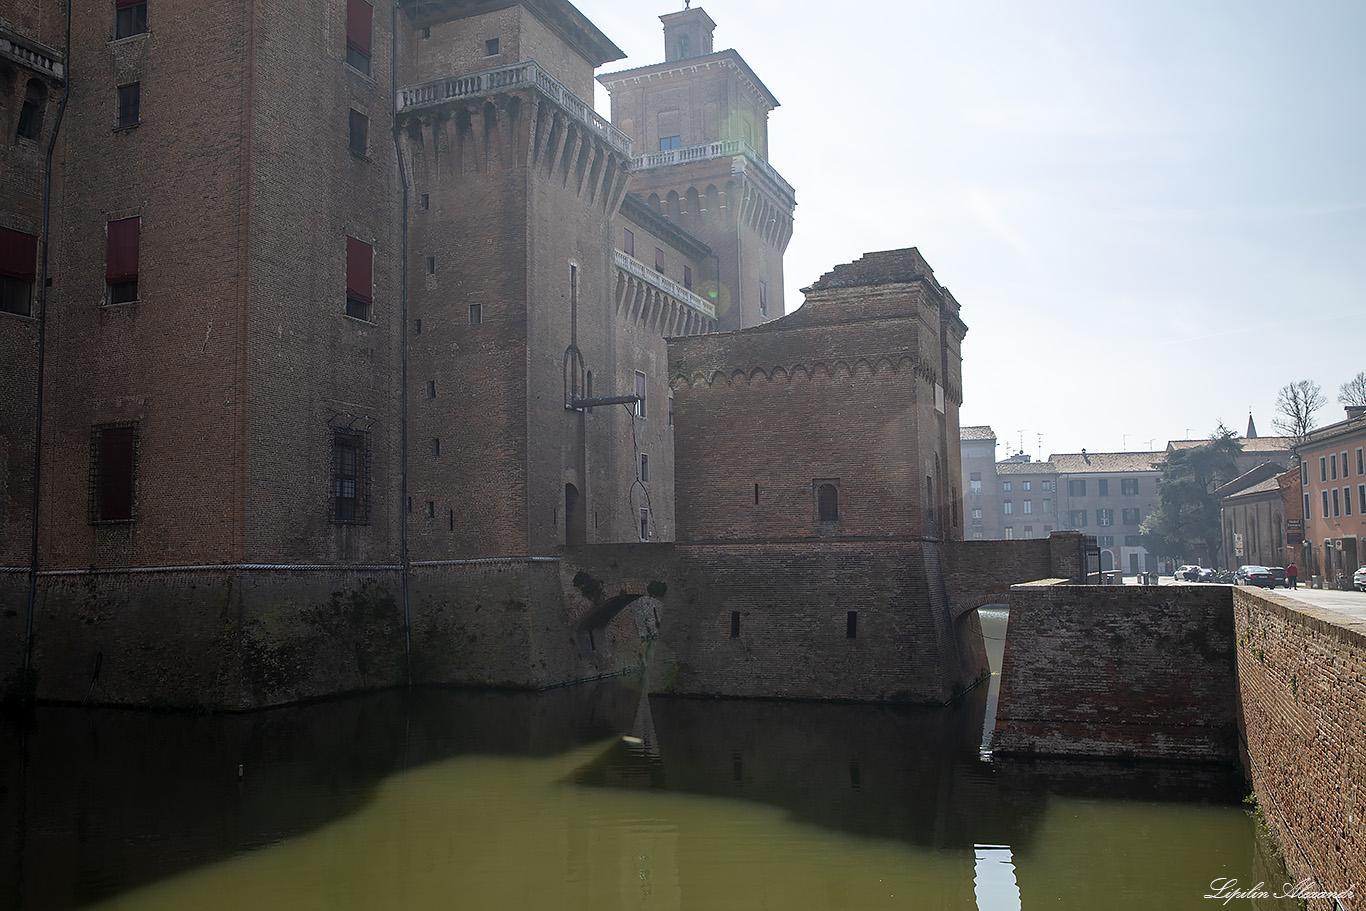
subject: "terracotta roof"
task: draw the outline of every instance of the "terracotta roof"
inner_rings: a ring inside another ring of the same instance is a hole
[[[1291,448],[1291,441],[1285,437],[1261,437],[1251,438],[1241,437],[1237,440],[1241,445],[1244,452],[1289,452]],[[1209,443],[1209,438],[1190,440],[1175,440],[1168,443],[1168,450],[1193,448]]]
[[[996,439],[996,435],[990,426],[986,425],[979,425],[977,426],[968,426],[960,427],[960,440],[992,440]]]
[[[1059,473],[1068,474],[1091,473],[1133,472],[1154,472],[1160,470],[1155,466],[1163,460],[1163,454],[1159,452],[1122,452],[1120,453],[1071,453],[1050,455],[1049,461],[1055,464]]]
[[[1280,494],[1280,487],[1278,478],[1273,476],[1247,488],[1225,496],[1221,499],[1228,500],[1249,497],[1271,493]]]
[[[1057,466],[1049,461],[1039,461],[1037,462],[997,462],[996,467],[996,475],[1057,474]]]
[[[1216,489],[1215,494],[1221,498],[1231,496],[1243,492],[1260,484],[1268,478],[1273,480],[1285,471],[1284,467],[1275,462],[1267,461],[1261,463]]]

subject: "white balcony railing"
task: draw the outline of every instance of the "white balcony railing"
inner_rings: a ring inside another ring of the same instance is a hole
[[[642,262],[618,249],[614,251],[615,265],[698,311],[709,319],[716,320],[716,310],[714,305],[655,270],[649,268]]]
[[[459,76],[448,77],[418,85],[401,88],[398,92],[397,107],[399,112],[442,103],[454,99],[478,96],[515,88],[535,87],[548,96],[562,108],[625,155],[630,156],[632,143],[629,137],[606,120],[532,60],[521,63]]]
[[[748,142],[736,139],[647,154],[633,159],[633,169],[639,170],[712,159],[744,157],[751,162],[791,199],[795,201],[795,192],[791,186]]]
[[[0,56],[7,56],[29,66],[33,69],[50,74],[58,78],[64,77],[64,66],[59,52],[42,46],[0,26]]]

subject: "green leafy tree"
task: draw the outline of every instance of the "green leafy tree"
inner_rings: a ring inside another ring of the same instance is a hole
[[[1175,450],[1168,455],[1157,483],[1158,506],[1142,523],[1141,529],[1147,549],[1162,556],[1182,557],[1200,544],[1206,547],[1212,561],[1217,561],[1222,535],[1219,501],[1213,490],[1236,476],[1236,457],[1243,449],[1235,433],[1221,423],[1208,442],[1196,447]]]

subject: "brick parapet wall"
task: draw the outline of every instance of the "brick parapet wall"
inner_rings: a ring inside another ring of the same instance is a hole
[[[1366,621],[1325,610],[1317,610],[1278,595],[1239,588],[1232,590],[1241,708],[1239,723],[1252,787],[1293,880],[1315,879],[1314,891],[1356,890],[1347,907],[1357,908],[1366,892],[1366,763]],[[1310,900],[1309,908],[1332,911],[1331,901]]]
[[[1236,757],[1236,686],[1232,610],[1225,587],[1171,588],[1037,584],[1015,585],[1010,592],[1011,611],[993,749],[1002,753],[1232,762]]]

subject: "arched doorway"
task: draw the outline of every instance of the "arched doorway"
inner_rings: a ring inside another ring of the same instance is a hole
[[[1100,569],[1103,571],[1110,571],[1115,569],[1115,561],[1114,554],[1109,549],[1102,549],[1100,553]]]
[[[574,546],[584,544],[586,539],[586,530],[585,513],[577,486],[568,482],[565,486],[565,501],[564,505],[565,525],[565,545]]]

